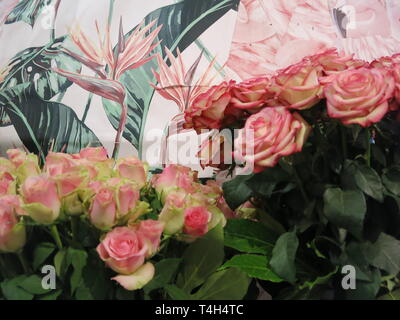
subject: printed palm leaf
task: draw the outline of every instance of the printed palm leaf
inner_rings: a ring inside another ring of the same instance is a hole
[[[39,97],[45,100],[49,100],[56,95],[65,91],[72,83],[66,78],[51,70],[53,66],[71,72],[79,73],[81,69],[81,63],[61,51],[61,48],[68,39],[64,36],[42,47],[34,47],[25,49],[12,58],[7,68],[8,72],[3,82],[0,83],[0,90],[12,87],[16,85],[28,82],[32,83]],[[11,124],[8,116],[0,105],[0,126],[6,126]]]
[[[181,52],[192,43],[206,30],[215,22],[232,9],[236,11],[240,0],[185,0],[176,4],[163,7],[156,10],[147,15],[144,22],[148,24],[155,19],[157,22],[153,28],[163,25],[156,40],[161,41],[161,45],[156,50],[165,58],[165,52],[162,52],[160,48],[165,46],[175,53],[178,48]],[[154,93],[154,88],[149,85],[156,82],[156,80],[151,69],[158,70],[157,60],[153,59],[139,68],[125,72],[122,76],[120,80],[124,85],[127,91],[128,117],[125,130],[123,136],[137,148],[141,157],[143,134],[150,103]],[[121,108],[116,104],[103,98],[103,106],[110,121],[114,128],[118,127]],[[125,35],[127,37],[132,31]]]
[[[23,143],[30,151],[40,155],[42,159],[46,156],[49,150],[60,152],[75,153],[88,146],[100,146],[101,144],[99,140],[93,132],[80,121],[74,111],[66,105],[55,102],[45,101],[38,96],[31,83],[24,83],[8,89],[0,91],[0,103],[11,120],[19,137]]]
[[[50,5],[54,0],[21,0],[11,12],[8,16],[5,23],[9,24],[20,21],[23,21],[33,27],[37,19],[40,15],[44,8]]]

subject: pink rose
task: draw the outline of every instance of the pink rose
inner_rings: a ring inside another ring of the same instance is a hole
[[[350,69],[354,69],[363,67],[367,65],[365,61],[354,59],[353,55],[347,55],[342,52],[338,53],[336,48],[332,48],[318,54],[304,58],[305,60],[309,60],[315,64],[317,64],[321,66],[325,74],[328,75]]]
[[[345,124],[358,124],[364,127],[367,127],[374,123],[379,122],[387,112],[389,107],[389,100],[392,98],[395,85],[393,77],[384,69],[375,69],[362,68],[358,69],[345,71],[333,76],[325,87],[324,91],[327,101],[327,106],[329,117],[339,119]]]
[[[264,106],[267,100],[273,99],[274,94],[269,92],[268,88],[270,84],[270,80],[265,77],[256,78],[250,79],[232,86],[232,93],[231,106],[235,108],[242,109],[247,111],[253,113],[257,111]]]
[[[10,173],[6,172],[0,172],[0,196],[8,194],[15,194],[16,192],[16,183],[14,178]]]
[[[269,89],[270,91],[275,93],[275,97],[280,105],[286,106],[292,109],[302,110],[310,108],[319,102],[322,96],[322,86],[319,80],[322,74],[322,67],[310,61],[304,60],[299,63],[291,66],[283,70],[280,70],[272,79],[272,83]],[[277,104],[275,100],[273,106]]]
[[[240,132],[238,137],[235,142],[237,149],[235,152],[235,158],[240,159],[245,162],[254,163],[254,172],[258,172],[262,171],[266,168],[275,166],[278,162],[280,158],[301,151],[304,144],[311,130],[310,126],[306,122],[298,113],[290,113],[285,107],[276,107],[274,108],[263,108],[260,112],[249,117],[244,128]],[[255,133],[252,139],[250,132]]]
[[[221,85],[213,86],[207,91],[199,95],[193,102],[185,112],[185,122],[184,127],[188,129],[193,128],[199,133],[202,129],[220,129],[224,116],[225,110],[231,98],[231,87],[233,82],[228,83],[224,82]]]
[[[124,158],[118,160],[115,169],[120,177],[129,179],[134,180],[138,185],[140,189],[146,184],[147,178],[147,171],[144,164],[138,159],[133,157],[131,158]]]
[[[16,169],[15,173],[20,183],[23,183],[28,177],[35,176],[40,174],[40,170],[38,162],[38,157],[33,154],[28,154],[18,149],[11,149],[6,152],[11,162],[15,165]]]
[[[163,194],[165,198],[169,192],[177,188],[185,190],[186,192],[191,193],[195,191],[193,184],[197,181],[197,174],[190,169],[190,168],[179,165],[170,165],[166,167],[162,173],[157,175],[154,175],[152,179],[152,184],[153,186],[159,194]]]
[[[129,213],[135,208],[140,197],[140,193],[135,187],[135,186],[129,183],[127,183],[122,185],[117,189],[118,199],[117,205],[119,217],[121,217],[125,216]]]
[[[137,269],[143,265],[148,249],[147,244],[142,235],[133,229],[126,227],[117,227],[107,234],[103,241],[97,246],[97,251],[101,259],[112,269],[116,272],[125,275],[133,274]]]
[[[184,210],[186,203],[187,193],[182,190],[177,190],[169,193],[166,197],[165,204],[159,216],[159,221],[164,224],[164,234],[172,235],[181,232],[184,224]]]
[[[114,189],[106,186],[103,186],[93,197],[91,205],[89,209],[89,219],[94,226],[102,230],[106,230],[111,228],[115,225],[117,218],[117,206]]]
[[[16,252],[23,248],[26,242],[26,235],[25,226],[19,223],[17,215],[15,211],[15,205],[14,201],[19,201],[18,196],[5,196],[8,198],[0,197],[0,252]],[[14,197],[17,199],[12,199],[9,197]]]
[[[139,223],[137,227],[137,231],[148,244],[148,251],[147,256],[148,258],[154,255],[159,249],[161,238],[164,228],[164,223],[159,221],[153,220],[144,220]]]
[[[74,164],[72,155],[63,153],[59,153],[51,152],[46,156],[46,161],[44,167],[44,172],[45,172],[51,176],[54,176],[63,174],[67,172]]]
[[[21,194],[25,203],[24,210],[36,221],[43,224],[51,224],[57,219],[60,213],[61,203],[58,192],[56,183],[47,175],[28,177],[21,187]]]
[[[155,272],[155,268],[153,264],[149,262],[147,262],[131,275],[119,275],[111,279],[118,282],[121,286],[130,291],[134,290],[141,289],[148,283],[153,279]]]
[[[97,162],[104,161],[108,160],[108,154],[105,148],[103,147],[90,147],[88,148],[82,149],[79,154],[79,158],[82,159],[88,159],[86,160]]]
[[[389,57],[387,56],[382,57],[371,62],[370,65],[371,68],[384,68],[391,69],[397,65],[398,64],[400,64],[400,54],[396,54]]]
[[[195,237],[199,237],[205,235],[208,231],[208,223],[210,222],[212,215],[207,209],[206,207],[200,206],[195,207],[191,207],[185,210],[184,215],[184,229],[183,229],[185,233]]]
[[[396,64],[393,69],[393,73],[395,82],[395,96],[397,103],[399,103],[400,105],[400,64]]]
[[[16,168],[14,164],[9,160],[2,157],[0,157],[0,172],[4,172],[6,171],[12,173],[14,172]]]
[[[26,213],[22,208],[22,202],[19,196],[15,195],[6,195],[0,197],[0,207],[2,207],[9,211],[13,211],[14,212],[18,215],[23,216],[21,215],[26,215]]]
[[[87,186],[89,179],[89,173],[84,171],[72,171],[55,177],[55,181],[56,180],[58,184],[59,192],[60,196],[63,197],[77,190],[78,189],[84,188]]]

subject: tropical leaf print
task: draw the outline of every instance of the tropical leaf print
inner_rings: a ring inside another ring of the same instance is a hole
[[[176,4],[160,8],[147,15],[144,22],[147,24],[154,20],[158,21],[153,28],[163,25],[158,35],[158,40],[165,46],[175,53],[177,48],[182,51],[192,43],[206,30],[216,21],[232,9],[237,10],[239,0],[185,0]],[[120,80],[124,85],[127,90],[128,118],[123,136],[135,146],[141,155],[143,134],[150,103],[155,90],[148,84],[157,82],[151,70],[158,68],[156,59],[153,59],[141,67],[124,73]],[[114,128],[118,127],[121,111],[121,107],[117,104],[103,98],[104,108],[110,121]],[[165,53],[158,47],[156,50],[165,58]],[[127,37],[132,31],[125,36]]]
[[[33,47],[25,49],[12,58],[9,64],[9,71],[4,81],[0,85],[0,89],[10,88],[10,87],[27,82],[32,82],[38,95],[45,100],[49,100],[57,94],[66,90],[72,84],[69,80],[50,69],[56,67],[70,72],[79,73],[81,69],[82,64],[60,50],[66,41],[66,35],[44,46],[40,47]]]
[[[50,5],[54,0],[22,0],[11,12],[8,16],[5,23],[9,24],[20,21],[24,21],[25,22],[33,27],[37,19],[40,15],[44,8]]]
[[[12,122],[19,137],[24,144],[30,151],[40,155],[42,159],[46,156],[49,150],[60,152],[75,153],[84,147],[101,145],[100,141],[93,132],[80,121],[74,111],[64,104],[42,100],[38,95],[30,83],[23,83],[12,88],[0,91],[0,104],[5,110]]]
[[[8,72],[3,82],[0,83],[0,91],[28,81],[32,83],[39,97],[45,100],[49,100],[59,93],[63,93],[72,83],[66,78],[51,70],[52,67],[61,68],[70,72],[80,72],[81,68],[81,64],[60,50],[67,40],[66,36],[59,38],[52,42],[42,47],[33,47],[25,49],[12,58],[7,68]],[[10,118],[0,105],[0,126],[7,126],[11,124]]]

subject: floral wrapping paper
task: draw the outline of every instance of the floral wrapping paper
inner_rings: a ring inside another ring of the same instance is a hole
[[[153,166],[159,166],[163,160],[161,155],[166,143],[176,132],[165,134],[171,122],[177,121],[187,105],[184,101],[186,90],[197,90],[199,95],[203,88],[225,80],[242,80],[274,72],[295,63],[304,57],[333,47],[367,61],[400,52],[400,2],[393,0],[187,0],[182,1],[164,0],[139,1],[135,0],[0,0],[0,156],[10,147],[23,147],[44,157],[49,150],[74,153],[84,147],[103,145],[111,156],[114,152],[122,115],[122,103],[126,108],[127,114],[121,134],[119,156],[138,155]],[[116,50],[120,50],[123,60],[114,58]],[[116,87],[124,92],[123,99],[119,100]],[[188,131],[182,135],[196,135]]]

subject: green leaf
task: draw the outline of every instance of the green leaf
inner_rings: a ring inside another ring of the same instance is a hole
[[[400,196],[400,168],[398,167],[392,167],[394,168],[387,169],[384,173],[382,179],[384,185],[387,189],[389,191],[393,194],[397,196]]]
[[[192,43],[207,29],[216,21],[224,15],[231,9],[236,9],[240,0],[188,0],[160,8],[152,12],[145,17],[145,23],[148,24],[153,20],[157,21],[152,30],[163,24],[156,41],[162,41],[160,45],[154,50],[161,54],[165,58],[165,52],[160,48],[165,46],[173,52],[178,48],[181,52],[185,49]],[[141,154],[143,134],[151,100],[155,90],[148,84],[157,82],[151,70],[157,70],[158,66],[155,58],[139,68],[127,71],[122,76],[120,80],[127,90],[128,117],[125,130],[122,135],[135,146]],[[117,130],[120,120],[120,106],[108,100],[103,99],[103,105],[109,120],[113,127]],[[131,30],[126,36],[131,34],[133,30]]]
[[[43,160],[49,149],[53,147],[52,151],[59,152],[62,150],[67,153],[76,153],[81,149],[90,146],[97,146],[101,145],[98,139],[90,129],[80,121],[74,111],[70,108],[60,103],[45,101],[39,98],[36,93],[29,84],[23,84],[0,92],[0,104],[4,107],[12,122],[19,137],[26,147],[33,153],[40,154]]]
[[[198,239],[185,250],[183,257],[184,268],[183,269],[182,279],[183,283],[180,287],[186,292],[190,293],[195,288],[203,283],[207,278],[211,274],[222,264],[224,256],[223,241],[223,234],[222,227],[219,225],[210,231],[203,237]]]
[[[224,197],[227,203],[232,210],[234,210],[249,199],[253,193],[251,189],[247,186],[246,182],[251,178],[251,174],[250,176],[238,176],[231,180],[224,183],[223,185]]]
[[[279,237],[274,248],[272,253],[272,257],[270,261],[270,265],[275,273],[282,278],[292,283],[296,281],[296,271],[295,260],[299,242],[295,232],[287,232]]]
[[[3,281],[0,286],[3,294],[6,299],[9,300],[32,300],[34,296],[34,295],[28,292],[19,286],[19,284],[28,276],[24,275],[23,275],[7,280]]]
[[[315,279],[311,281],[305,281],[303,285],[299,286],[300,291],[301,290],[305,288],[307,288],[310,290],[312,290],[315,286],[324,284],[328,282],[331,278],[333,276],[336,274],[339,268],[338,265],[333,271],[323,276],[319,276]]]
[[[276,234],[270,231],[261,224],[261,223],[243,219],[229,219],[224,230],[224,245],[242,252],[251,253],[258,253],[267,255],[271,255],[275,242],[277,238]]]
[[[56,270],[56,274],[60,277],[62,278],[67,270],[69,266],[67,263],[66,259],[67,249],[65,248],[59,251],[58,251],[54,258],[54,265]]]
[[[179,266],[183,259],[177,258],[167,258],[169,259],[164,259],[159,262],[155,264],[155,275],[153,279],[144,287],[144,292],[148,293],[153,290],[161,288],[170,283],[176,273]]]
[[[191,295],[188,294],[183,290],[174,285],[166,285],[165,287],[165,291],[167,292],[171,299],[176,300],[189,300],[191,299]]]
[[[362,192],[355,190],[344,191],[339,188],[328,188],[324,194],[324,213],[329,221],[339,227],[347,229],[356,237],[361,238],[363,228],[363,224],[367,208],[365,198]]]
[[[267,267],[268,263],[267,257],[265,256],[246,254],[241,255],[237,255],[228,261],[224,263],[225,264],[218,269],[223,270],[231,267],[235,267],[241,270],[246,273],[249,277],[256,278],[262,280],[274,282],[279,282],[283,281],[280,277],[275,274],[271,269]]]
[[[67,252],[66,260],[68,265],[72,265],[72,266],[74,270],[71,277],[70,281],[71,289],[71,294],[73,294],[78,286],[79,286],[82,280],[82,273],[83,269],[86,265],[88,256],[86,251],[77,249],[70,247]]]
[[[241,300],[246,295],[250,281],[246,274],[240,270],[236,268],[230,268],[230,269],[219,271],[211,275],[200,289],[192,297],[196,300]]]
[[[381,275],[378,269],[372,272],[372,281],[362,281],[356,280],[356,289],[352,290],[346,290],[345,294],[347,299],[352,300],[375,300],[380,287],[381,279]]]
[[[58,290],[53,290],[51,293],[38,297],[38,300],[57,300],[57,298],[61,295],[63,291],[60,289]]]
[[[22,288],[31,294],[38,295],[47,293],[51,290],[42,288],[42,278],[37,275],[32,275],[27,277],[17,285]]]
[[[381,233],[377,241],[375,243],[367,245],[366,253],[367,259],[370,264],[387,272],[392,275],[397,275],[400,271],[400,241],[384,233]]]
[[[375,170],[370,167],[366,165],[357,163],[356,168],[354,175],[355,181],[357,186],[366,194],[381,202],[383,201],[383,186],[380,177]]]
[[[6,20],[5,24],[9,24],[20,21],[23,21],[33,27],[36,21],[36,19],[40,17],[42,12],[44,8],[51,5],[54,0],[21,0],[15,7],[8,16]]]
[[[400,300],[400,289],[398,289],[396,290],[388,293],[378,298],[378,300]]]
[[[36,270],[41,267],[48,257],[53,253],[55,249],[55,245],[52,243],[45,242],[41,243],[35,248],[33,256],[33,268]]]
[[[269,168],[262,172],[254,175],[247,180],[246,181],[246,185],[254,192],[263,196],[267,197],[271,196],[271,195],[274,190],[276,185],[282,182],[287,182],[291,181],[291,176],[289,173],[278,166],[272,167],[274,168]],[[286,188],[290,191],[292,188]]]
[[[72,73],[79,73],[81,69],[81,64],[71,57],[60,50],[65,45],[66,39],[65,35],[44,46],[27,48],[20,52],[12,58],[9,64],[10,70],[3,82],[1,84],[1,90],[7,89],[19,84],[28,82],[32,84],[39,97],[45,100],[49,100],[57,94],[66,90],[72,83],[66,78],[50,69],[56,67]]]

